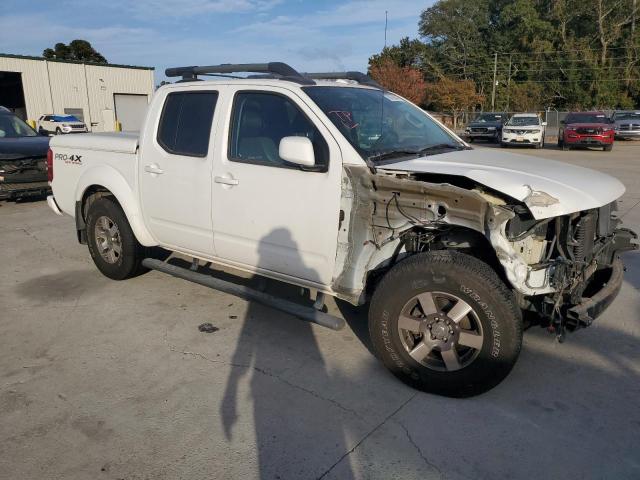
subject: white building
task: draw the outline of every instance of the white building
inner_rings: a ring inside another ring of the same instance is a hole
[[[114,131],[118,121],[123,131],[133,131],[138,130],[143,120],[146,109],[154,90],[154,69],[150,67],[140,67],[109,64],[105,65],[59,60],[50,60],[39,57],[0,54],[0,104],[14,111],[17,115],[26,120],[36,120],[43,114],[72,114],[85,122],[91,131]]]

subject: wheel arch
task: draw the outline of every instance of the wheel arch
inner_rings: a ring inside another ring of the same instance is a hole
[[[144,223],[138,200],[130,186],[121,174],[113,169],[105,166],[100,166],[86,172],[79,180],[75,198],[75,210],[76,228],[78,232],[78,238],[81,243],[86,240],[86,214],[91,202],[97,198],[108,195],[113,197],[123,210],[138,242],[144,246],[154,246],[158,245]]]
[[[429,244],[429,249],[424,251],[454,251],[466,254],[479,260],[488,265],[505,285],[509,290],[514,288],[512,284],[507,277],[504,269],[489,238],[475,229],[458,225],[450,225],[438,241]],[[397,253],[404,247],[401,241],[395,245],[396,251],[394,255],[377,261],[368,272],[365,280],[364,289],[366,297],[370,298],[377,285],[386,272],[398,263],[422,252],[423,251]],[[417,231],[419,227],[414,227],[406,231],[407,234]]]

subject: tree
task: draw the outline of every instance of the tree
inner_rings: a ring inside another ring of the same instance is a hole
[[[435,110],[451,112],[453,114],[454,128],[457,128],[457,120],[461,112],[472,109],[484,101],[484,96],[476,92],[476,87],[474,82],[470,79],[462,80],[455,80],[443,78],[435,82],[426,85],[426,103]]]
[[[423,102],[425,95],[425,88],[426,84],[421,71],[415,68],[407,66],[403,67],[399,66],[392,60],[387,58],[372,66],[370,70],[370,76],[385,88],[402,96],[414,103],[419,104]]]
[[[63,43],[56,43],[53,49],[48,48],[43,51],[43,57],[50,59],[70,60],[106,64],[108,63],[105,57],[95,50],[89,42],[85,40],[81,40],[77,39],[72,41],[67,45]]]
[[[384,47],[381,53],[373,55],[369,60],[369,67],[378,66],[385,60],[389,59],[401,67],[412,67],[421,68],[426,49],[426,47],[424,43],[417,39],[411,40],[407,37],[402,38],[397,46]]]
[[[640,0],[436,0],[431,7],[425,9],[418,20],[420,39],[405,38],[397,45],[392,45],[370,58],[370,67],[388,58],[399,66],[412,66],[420,69],[426,82],[437,83],[440,79],[461,80],[469,79],[475,83],[477,93],[489,93],[493,88],[494,56],[497,52],[496,77],[498,87],[496,98],[496,106],[535,105],[537,110],[547,107],[562,109],[614,108],[640,104],[640,29],[637,24],[640,13]]]

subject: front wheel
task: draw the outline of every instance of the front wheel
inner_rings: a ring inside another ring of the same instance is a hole
[[[522,344],[522,318],[511,293],[488,265],[471,256],[455,252],[442,251],[415,255],[399,263],[384,276],[374,292],[369,313],[369,330],[375,350],[387,368],[402,381],[420,390],[455,397],[465,397],[482,393],[492,388],[505,378],[517,360]]]
[[[608,144],[610,145],[606,145],[603,147],[603,151],[608,151],[606,152],[612,151],[613,145],[614,144]]]

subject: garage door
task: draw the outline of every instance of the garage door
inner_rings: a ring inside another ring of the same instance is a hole
[[[142,126],[148,105],[148,99],[147,95],[126,94],[114,94],[115,110],[116,119],[121,125],[123,131],[139,131]]]

